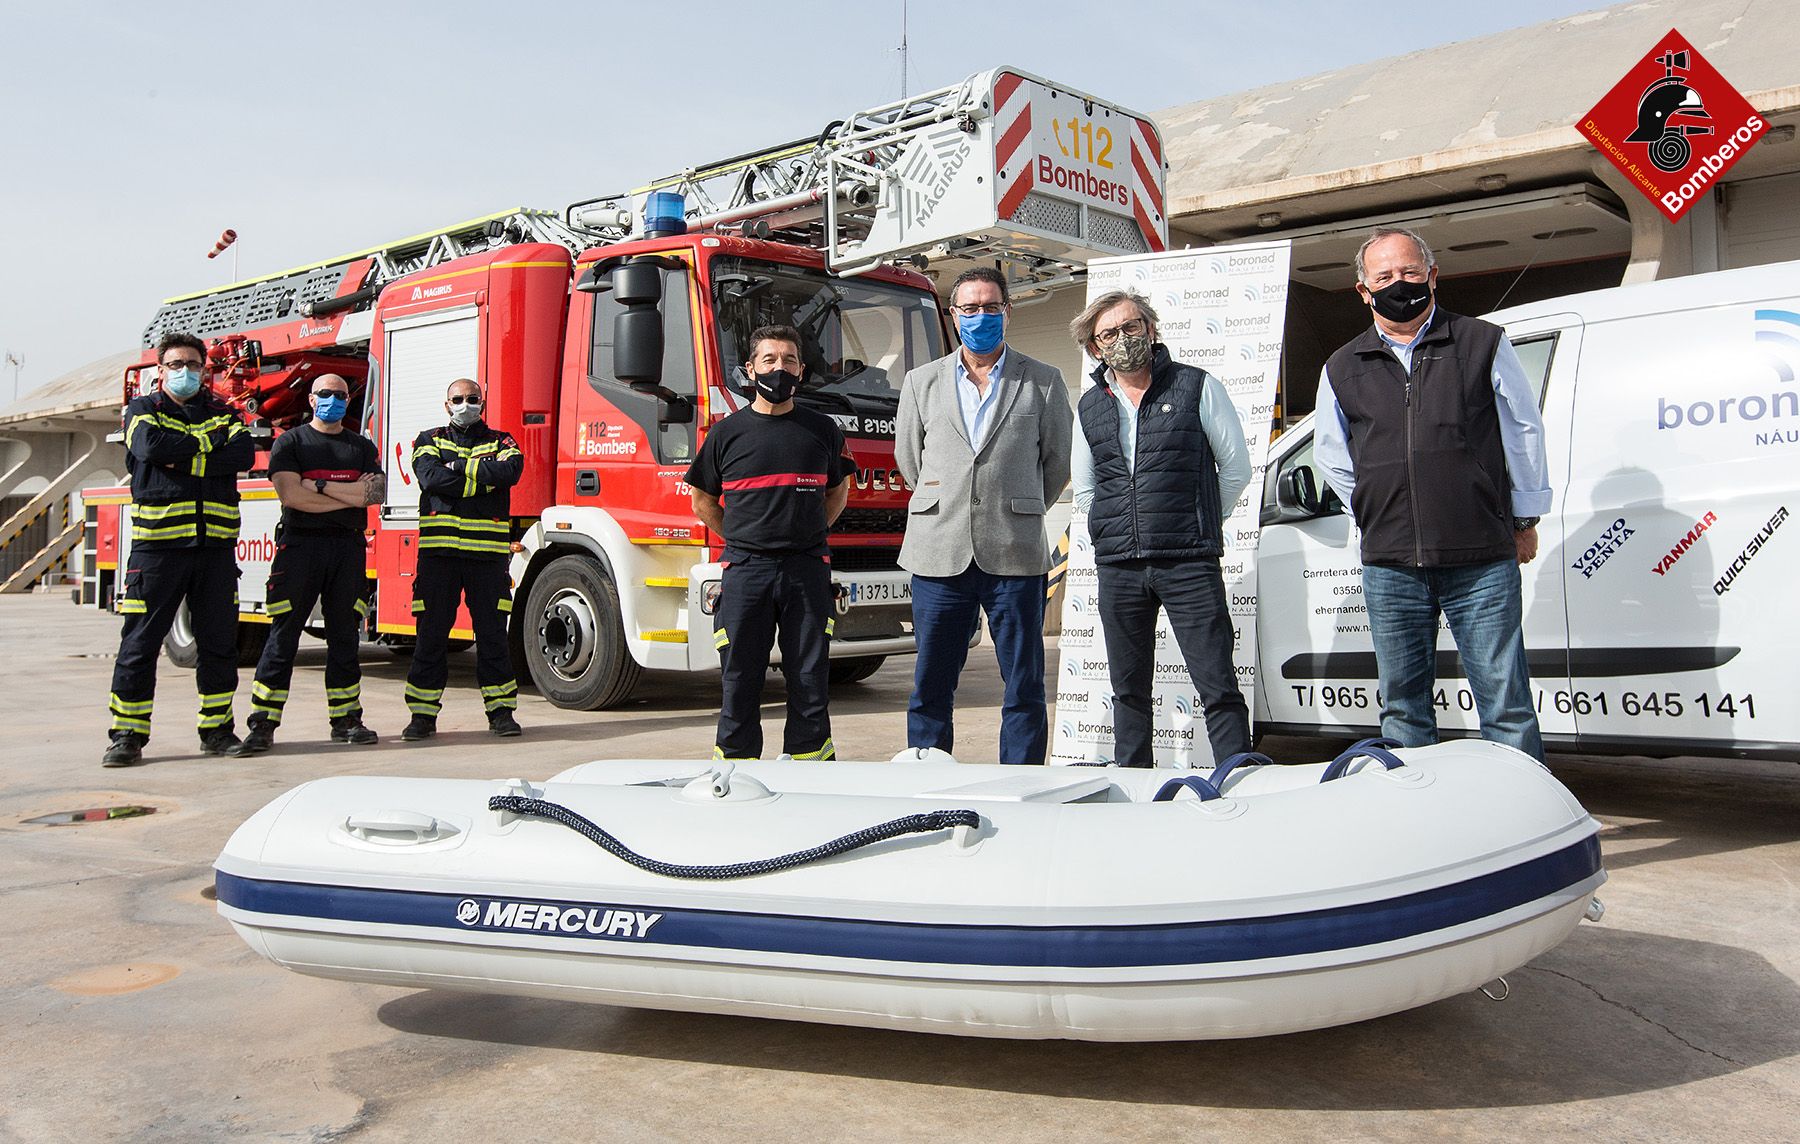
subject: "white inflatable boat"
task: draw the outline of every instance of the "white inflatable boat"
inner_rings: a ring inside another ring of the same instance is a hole
[[[361,981],[997,1037],[1151,1040],[1258,1036],[1360,1021],[1477,988],[1556,945],[1600,905],[1591,897],[1603,880],[1596,824],[1545,768],[1508,747],[1465,741],[1390,753],[1375,745],[1326,765],[1239,765],[1224,773],[912,763],[762,763],[737,766],[661,761],[591,762],[542,783],[341,777],[307,783],[279,797],[237,829],[216,863],[219,911],[257,952],[299,973]]]

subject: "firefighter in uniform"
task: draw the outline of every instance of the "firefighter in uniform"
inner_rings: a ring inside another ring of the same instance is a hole
[[[796,759],[827,760],[835,757],[828,712],[829,652],[833,605],[827,533],[846,505],[854,463],[846,454],[843,433],[828,417],[793,403],[804,370],[799,333],[789,326],[768,326],[752,333],[747,371],[756,391],[753,404],[727,417],[710,431],[686,476],[696,517],[725,540],[723,581],[715,619],[715,644],[721,655],[722,702],[713,758],[738,760],[760,758],[763,742],[760,714],[761,694],[778,628],[788,698],[783,752]]]
[[[416,647],[404,694],[412,717],[401,737],[410,742],[433,736],[448,675],[447,644],[460,601],[466,599],[476,642],[478,680],[491,733],[508,738],[522,734],[515,717],[517,689],[508,646],[507,625],[512,606],[509,561],[511,553],[510,490],[523,474],[524,456],[512,437],[483,423],[482,390],[473,380],[459,379],[449,385],[445,406],[450,424],[420,433],[413,444],[413,464],[420,488],[420,528],[413,608],[416,626]]]
[[[190,333],[168,333],[158,345],[160,391],[132,400],[125,409],[124,427],[133,500],[130,556],[117,603],[124,620],[109,702],[111,743],[103,756],[103,766],[116,767],[139,764],[150,733],[158,651],[185,601],[198,651],[199,735],[202,752],[215,755],[233,752],[239,742],[234,732],[233,698],[237,683],[237,543],[239,524],[237,477],[254,463],[255,445],[239,415],[204,387],[205,345]]]
[[[328,648],[324,682],[332,742],[365,745],[377,743],[378,735],[361,723],[359,633],[368,608],[365,537],[369,505],[381,502],[386,489],[377,448],[371,439],[343,427],[351,389],[345,377],[328,373],[314,380],[311,392],[313,419],[280,435],[271,451],[268,470],[283,509],[265,598],[273,629],[261,655],[251,691],[252,709],[239,755],[255,755],[269,750],[282,719],[300,637],[316,602],[320,604]]]

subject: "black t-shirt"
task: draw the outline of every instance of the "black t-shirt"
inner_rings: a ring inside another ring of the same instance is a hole
[[[812,410],[797,407],[782,415],[766,415],[749,406],[729,416],[709,431],[685,478],[690,485],[723,500],[726,561],[745,554],[828,554],[825,493],[854,472],[854,461],[846,454],[843,434],[832,420]]]
[[[364,474],[381,472],[378,450],[372,440],[348,429],[335,434],[321,433],[308,423],[289,430],[276,439],[270,453],[269,473],[293,472],[309,483],[321,479],[328,481],[353,481]],[[283,506],[281,523],[285,532],[300,535],[343,535],[347,532],[362,533],[368,526],[367,509],[352,507],[321,513],[299,511]]]

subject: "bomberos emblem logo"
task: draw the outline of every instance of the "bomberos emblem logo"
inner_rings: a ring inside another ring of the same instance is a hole
[[[1716,184],[1768,128],[1758,112],[1673,28],[1585,116],[1577,128],[1672,221],[1677,221],[1703,193]]]

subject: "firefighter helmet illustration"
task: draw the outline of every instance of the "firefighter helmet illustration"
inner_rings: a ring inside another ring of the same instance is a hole
[[[1629,142],[1646,143],[1649,159],[1656,168],[1666,173],[1678,172],[1688,164],[1691,152],[1686,136],[1712,134],[1712,126],[1689,122],[1675,122],[1677,116],[1693,119],[1711,119],[1698,93],[1686,82],[1689,59],[1687,51],[1666,51],[1654,60],[1664,66],[1665,75],[1647,88],[1639,100],[1637,128],[1625,139]]]

